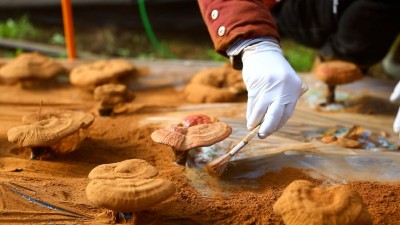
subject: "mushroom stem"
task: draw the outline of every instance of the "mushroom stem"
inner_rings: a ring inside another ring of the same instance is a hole
[[[75,135],[76,139],[74,142],[72,147],[71,148],[72,150],[76,150],[80,142],[80,138],[79,131],[81,130],[79,130],[75,133],[74,137]]]
[[[176,151],[174,150],[175,157],[175,161],[177,164],[185,166],[186,164],[186,163],[188,156],[188,151]]]
[[[47,147],[45,146],[41,146],[39,147],[31,147],[31,151],[30,160],[35,160],[39,158],[39,156],[43,155],[47,150]]]
[[[111,107],[100,107],[98,110],[100,116],[111,116],[113,111],[113,108]]]
[[[115,222],[119,224],[129,223],[128,222],[131,224],[135,224],[135,217],[134,213],[115,212]]]
[[[327,105],[332,104],[336,102],[335,99],[335,93],[336,85],[328,85],[328,91],[327,95],[326,102]]]

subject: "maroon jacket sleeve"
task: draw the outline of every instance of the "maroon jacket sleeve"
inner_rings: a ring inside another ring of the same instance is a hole
[[[277,31],[276,25],[268,7],[263,0],[198,0],[199,7],[208,30],[214,45],[215,50],[219,53],[226,56],[225,52],[231,43],[232,43],[238,39],[249,39],[263,37],[272,37],[279,40],[279,35]]]

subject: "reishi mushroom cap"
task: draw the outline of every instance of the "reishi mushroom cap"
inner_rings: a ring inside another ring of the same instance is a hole
[[[215,117],[202,114],[192,114],[194,115],[189,115],[184,118],[181,123],[182,123],[183,126],[188,127],[197,125],[202,124],[218,122],[218,118]]]
[[[362,201],[362,199],[357,192],[346,185],[341,185],[329,187],[318,187],[309,181],[301,180],[296,180],[291,183],[285,190],[273,206],[274,212],[281,215],[286,225],[331,225],[335,224],[346,225],[372,225],[371,219],[365,206]]]
[[[123,179],[119,178],[114,180],[104,179],[95,179],[90,182],[86,188],[86,195],[89,201],[97,206],[106,208],[120,212],[137,212],[148,208],[165,200],[174,194],[176,190],[175,186],[171,181],[162,179]]]
[[[66,71],[66,69],[59,63],[53,59],[42,55],[35,52],[29,53],[22,53],[18,55],[15,59],[9,62],[0,68],[0,76],[4,82],[11,84],[16,83],[20,80],[32,78],[37,79],[48,79]]]
[[[120,162],[100,165],[92,169],[92,171],[88,174],[89,179],[107,179],[128,178],[135,179],[142,178],[140,179],[152,178],[158,175],[158,170],[154,167],[150,165],[147,161],[140,159],[131,159],[125,160]]]
[[[188,128],[179,126],[177,125],[173,125],[168,128],[165,128],[154,131],[151,135],[151,139],[156,142],[170,146],[175,150],[179,149],[185,138],[185,134],[186,134]]]
[[[99,60],[89,63],[83,64],[72,69],[70,73],[70,82],[74,85],[80,87],[93,88],[99,85],[103,84],[108,83],[123,75],[126,75],[132,73],[136,70],[135,66],[130,62],[126,60],[122,59],[111,59],[109,60]]]
[[[80,128],[79,124],[68,118],[61,119],[53,118],[42,120],[31,124],[14,127],[8,130],[7,134],[9,142],[16,143],[20,146],[25,147],[29,147],[48,146],[56,143],[62,139],[78,131]]]
[[[204,69],[193,75],[191,81],[184,87],[183,92],[186,99],[192,102],[196,102],[200,103],[205,102],[230,102],[238,100],[238,94],[246,92],[246,88],[242,78],[241,72],[232,68],[229,64],[220,67],[210,68]]]
[[[71,119],[76,123],[78,124],[80,128],[86,128],[90,126],[93,122],[95,117],[92,113],[82,112],[83,111],[63,110],[52,110],[54,111],[42,112],[39,117],[39,113],[33,113],[26,115],[22,117],[22,122],[25,124],[32,124],[40,120],[43,120],[52,118],[63,119],[68,118],[66,119]]]
[[[352,63],[344,61],[334,60],[335,61],[320,62],[316,67],[314,71],[315,76],[320,80],[329,85],[340,85],[349,83],[353,82],[362,78],[363,76],[362,72],[358,66]]]
[[[173,125],[168,128],[161,129],[154,131],[151,135],[152,140],[156,142],[168,145],[172,147],[177,151],[186,151],[191,149],[197,147],[209,146],[221,141],[228,137],[232,133],[232,128],[228,124],[221,122],[215,122],[213,123],[201,124],[189,127],[185,127],[177,125]]]

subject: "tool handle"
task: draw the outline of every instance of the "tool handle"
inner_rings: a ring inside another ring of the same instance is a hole
[[[261,125],[260,123],[259,125],[258,125],[249,132],[242,140],[246,145],[258,132]]]
[[[259,125],[254,128],[245,136],[242,139],[239,143],[232,148],[229,152],[230,155],[233,156],[243,148],[258,132],[261,125],[260,123]]]

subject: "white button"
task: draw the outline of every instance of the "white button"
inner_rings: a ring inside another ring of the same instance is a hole
[[[218,31],[218,35],[221,36],[223,36],[225,34],[226,30],[227,29],[223,26],[219,27]]]
[[[213,20],[217,19],[219,14],[218,10],[213,10],[211,13],[211,17]]]

